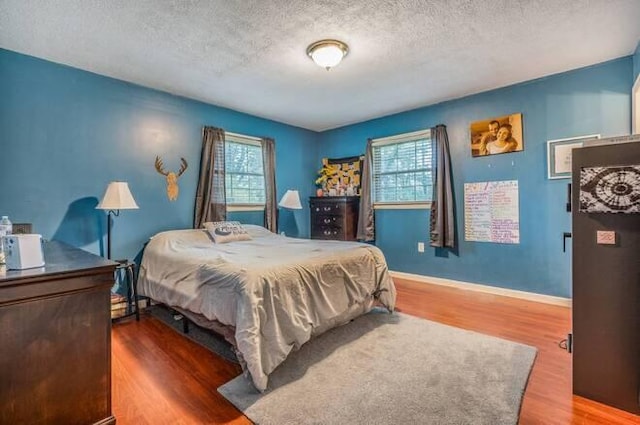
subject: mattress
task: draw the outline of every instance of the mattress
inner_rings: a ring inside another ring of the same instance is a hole
[[[267,388],[269,374],[286,359],[287,355],[314,336],[367,312],[377,303],[393,312],[395,306],[396,292],[382,252],[376,246],[354,242],[325,241],[291,238],[274,234],[259,226],[244,225],[253,239],[222,244],[215,244],[205,230],[178,230],[159,233],[151,239],[145,249],[141,263],[138,284],[139,293],[162,303],[189,311],[234,328],[236,347],[241,355],[248,374],[258,390],[263,391]]]

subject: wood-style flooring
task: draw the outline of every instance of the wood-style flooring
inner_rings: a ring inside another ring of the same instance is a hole
[[[458,327],[523,343],[537,347],[539,351],[525,395],[519,424],[582,424],[617,425],[640,424],[640,417],[573,395],[571,391],[571,355],[557,346],[570,329],[570,309],[510,298],[405,280],[394,279],[398,290],[398,309],[402,312]],[[237,409],[217,393],[217,388],[240,373],[240,368],[185,338],[154,318],[143,314],[140,322],[130,321],[114,325],[112,333],[113,409],[118,425],[167,424],[245,424],[250,423]]]

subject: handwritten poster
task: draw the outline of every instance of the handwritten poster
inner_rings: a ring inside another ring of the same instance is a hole
[[[501,181],[470,183],[464,183],[465,227],[465,241],[519,244],[519,205],[518,180],[512,181]]]

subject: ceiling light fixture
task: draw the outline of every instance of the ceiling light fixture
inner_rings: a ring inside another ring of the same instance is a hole
[[[307,51],[308,56],[318,65],[325,68],[327,70],[338,65],[341,61],[348,53],[349,49],[347,45],[341,41],[328,39],[326,40],[322,40],[315,42],[308,46]]]

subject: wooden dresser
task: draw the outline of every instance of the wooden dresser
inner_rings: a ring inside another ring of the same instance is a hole
[[[3,265],[0,271],[0,424],[116,424],[111,409],[111,350],[110,289],[113,284],[116,263],[58,242],[45,242],[44,247],[46,267],[17,271],[6,271]]]
[[[311,239],[322,239],[352,241],[356,240],[359,205],[360,197],[356,196],[329,196],[325,197],[310,197]]]

